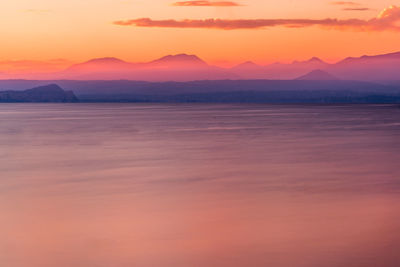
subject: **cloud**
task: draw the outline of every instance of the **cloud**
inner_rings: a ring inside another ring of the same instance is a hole
[[[400,31],[400,7],[394,6],[390,6],[382,11],[378,17],[369,20],[357,19],[334,19],[330,18],[324,19],[243,19],[236,20],[218,19],[191,20],[193,19],[177,20],[172,19],[168,20],[155,20],[148,18],[142,18],[129,20],[115,21],[113,24],[123,26],[149,27],[170,28],[189,28],[212,29],[232,30],[241,29],[258,29],[276,27],[280,26],[294,28],[301,28],[315,26],[319,26],[330,29],[343,30],[368,31],[385,31],[389,30],[396,31]]]
[[[369,11],[373,10],[367,7],[361,7],[363,6],[359,3],[350,1],[337,1],[335,2],[331,2],[332,5],[347,6],[341,10],[348,11]]]
[[[341,5],[356,6],[360,6],[361,4],[356,2],[346,1],[334,1],[336,2],[331,2],[332,5]]]
[[[353,8],[344,8],[341,10],[348,11],[370,11],[373,9],[360,7],[359,8],[355,7]]]
[[[180,1],[182,2],[178,2],[171,4],[174,6],[207,6],[226,7],[230,7],[241,6],[241,5],[235,2],[227,1],[220,1],[216,2],[210,1]]]
[[[149,18],[139,18],[141,19],[136,19],[124,21],[117,21],[113,24],[124,26],[132,25],[139,27],[150,27],[173,28],[199,28],[222,29],[226,30],[243,29],[258,29],[262,28],[282,26],[294,28],[300,28],[317,25],[323,26],[342,27],[348,26],[361,27],[365,26],[365,21],[356,19],[345,20],[329,19],[318,20],[308,19],[246,19],[234,20],[216,19],[194,20],[187,19],[178,21],[176,20],[153,20]]]

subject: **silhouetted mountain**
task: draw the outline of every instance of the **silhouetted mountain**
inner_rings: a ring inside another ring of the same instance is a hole
[[[29,79],[58,80],[62,79],[77,80],[134,80],[158,82],[171,81],[180,81],[238,79],[246,80],[251,79],[292,80],[315,70],[321,70],[339,79],[344,80],[377,81],[389,81],[400,80],[400,52],[374,56],[364,56],[357,58],[347,58],[335,64],[329,64],[316,57],[303,61],[295,61],[289,64],[276,63],[264,66],[249,61],[230,68],[223,68],[210,65],[195,55],[180,54],[176,55],[169,55],[153,61],[142,63],[131,63],[115,58],[105,58],[93,59],[86,62],[74,65],[61,72],[49,73],[20,72],[12,74],[8,73],[0,73],[0,79]]]
[[[245,62],[240,64],[236,66],[232,67],[232,69],[240,69],[245,68],[249,69],[263,67],[251,61],[247,61]]]
[[[314,70],[304,75],[297,78],[295,79],[298,80],[307,80],[326,81],[331,81],[338,80],[338,78],[332,75],[325,71],[321,70]]]
[[[328,64],[319,58],[317,57],[312,57],[312,58],[306,61],[299,61],[301,62],[295,61],[294,64],[298,63],[299,64]]]
[[[326,68],[329,64],[324,62],[318,58],[313,57],[309,60],[305,61],[295,61],[289,64],[276,63],[264,66],[258,65],[252,62],[246,62],[235,67],[231,68],[231,71],[243,79],[258,79],[289,80],[294,79],[305,73],[309,72],[316,69]]]
[[[357,58],[358,57],[349,57],[337,63],[338,64],[344,64],[358,62],[378,61],[383,60],[400,60],[400,52],[396,52],[392,53],[384,54],[380,55],[370,56],[365,55]]]
[[[189,67],[194,68],[203,68],[208,66],[208,64],[195,55],[179,54],[177,55],[169,55],[153,61],[149,63],[147,63],[147,65],[157,67],[164,67],[181,68],[185,68]]]
[[[0,91],[0,102],[78,102],[77,98],[72,91],[65,91],[56,84],[50,84],[52,85],[47,85],[34,88],[22,91]]]
[[[127,62],[117,58],[113,57],[103,57],[105,58],[100,58],[92,59],[82,64],[102,64],[107,65],[112,64],[116,65],[121,64],[128,64]]]
[[[400,80],[400,52],[387,54],[374,56],[364,56],[356,58],[352,57],[347,58],[328,68],[329,72],[343,79],[352,80],[376,81],[379,80]]]
[[[130,63],[114,58],[104,58],[91,60],[81,64],[77,64],[54,76],[58,79],[100,80],[119,80],[123,79],[130,80],[157,81],[184,81],[210,79],[210,80],[221,79],[233,79],[238,77],[224,69],[209,65],[195,55],[177,54],[179,55],[171,55],[146,63]]]
[[[230,71],[235,74],[241,79],[263,79],[270,78],[272,77],[267,77],[268,75],[267,70],[266,72],[265,66],[259,65],[251,61],[247,61],[231,68]]]
[[[87,83],[81,86],[77,84],[72,87],[81,88],[76,91],[81,101],[98,102],[169,102],[178,103],[182,102],[229,103],[400,103],[400,90],[396,88],[373,83],[349,81],[302,81],[298,80],[286,81],[256,80],[221,80],[215,81],[169,82],[158,83],[146,82],[112,81],[104,83],[100,82]]]
[[[243,103],[400,103],[400,85],[391,86],[368,82],[348,81],[337,80],[333,81],[284,80],[216,80],[214,81],[169,82],[110,81],[55,81],[64,88],[73,89],[80,101],[87,102],[171,102],[175,103],[186,102],[199,102],[212,103],[216,102]],[[10,88],[17,88],[28,85],[28,81],[0,81],[0,88],[6,85]],[[35,85],[38,81],[29,81]]]
[[[107,58],[102,58],[92,59],[86,62],[78,64],[73,65],[66,70],[66,72],[72,72],[93,71],[108,71],[123,70],[133,68],[134,64],[115,58],[111,57],[105,57]]]
[[[325,68],[328,64],[317,58],[312,58],[309,60],[301,62],[296,61],[290,64],[283,64],[277,63],[265,66],[258,65],[252,62],[246,62],[230,69],[226,69],[210,65],[195,55],[181,54],[176,55],[169,55],[153,61],[145,63],[131,63],[115,58],[103,58],[90,60],[86,62],[74,65],[58,75],[54,76],[58,79],[102,80],[116,80],[121,79],[151,81],[181,81],[204,80],[237,79],[293,79],[307,72],[320,68]]]
[[[241,64],[231,69],[231,71],[243,79],[279,79],[281,80],[294,79],[300,76],[317,69],[324,71],[339,79],[348,80],[373,81],[392,80],[400,80],[400,52],[374,56],[367,56],[347,58],[335,64],[329,64],[316,57],[314,57],[306,61],[295,61],[290,64],[286,64],[276,63],[265,66],[261,66],[254,64]]]

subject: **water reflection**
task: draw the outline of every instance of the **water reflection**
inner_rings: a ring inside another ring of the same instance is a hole
[[[400,110],[395,106],[285,106],[241,105],[141,105],[119,104],[35,105],[0,105],[0,262],[2,266],[15,267],[168,266],[270,266],[285,267],[400,266],[400,178],[399,161]]]

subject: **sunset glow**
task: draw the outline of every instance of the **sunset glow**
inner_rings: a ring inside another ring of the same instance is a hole
[[[283,0],[278,2],[259,0],[227,1],[179,1],[159,0],[137,1],[85,0],[58,1],[42,0],[14,0],[1,3],[1,16],[2,48],[0,54],[0,62],[22,60],[47,61],[57,59],[79,62],[93,58],[111,56],[134,62],[140,62],[152,60],[168,54],[187,53],[196,55],[213,64],[224,65],[234,64],[249,60],[259,63],[284,62],[307,59],[316,56],[331,62],[350,56],[387,53],[399,50],[400,39],[398,23],[400,15],[399,2],[386,0],[380,1],[374,0],[354,2],[338,2],[313,0],[297,1]]]
[[[400,0],[0,0],[0,267],[400,267]]]

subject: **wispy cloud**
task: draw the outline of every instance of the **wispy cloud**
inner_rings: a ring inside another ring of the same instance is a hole
[[[355,6],[360,6],[361,4],[356,2],[346,1],[334,1],[336,2],[331,2],[332,5],[340,5]]]
[[[330,18],[324,19],[241,19],[237,20],[215,19],[194,20],[190,19],[182,20],[176,20],[172,19],[168,20],[155,20],[148,18],[143,18],[128,20],[115,21],[113,24],[123,26],[149,27],[170,28],[191,28],[214,29],[230,30],[243,29],[258,29],[282,26],[284,27],[301,28],[315,26],[319,26],[330,29],[364,31],[385,31],[389,30],[396,31],[400,31],[400,27],[398,23],[400,22],[400,7],[392,6],[383,10],[378,16],[369,20],[357,19],[358,18],[348,19],[334,19]]]
[[[346,7],[348,8],[344,8],[341,10],[348,11],[369,11],[373,10],[371,8],[363,7],[352,7],[354,8],[350,7]]]
[[[342,10],[347,11],[370,11],[374,9],[372,9],[367,7],[363,7],[362,4],[358,3],[359,2],[345,1],[334,1],[336,2],[331,2],[332,6],[333,5],[343,6]]]
[[[348,20],[326,19],[321,20],[305,19],[243,19],[237,20],[215,19],[193,20],[189,19],[183,20],[153,20],[149,18],[142,18],[123,21],[117,21],[113,24],[124,26],[128,26],[131,25],[139,27],[150,27],[173,28],[199,28],[222,29],[226,30],[243,29],[257,29],[271,27],[282,26],[299,28],[316,25],[327,26],[351,26],[349,25],[360,27],[366,24],[363,20],[354,19]]]
[[[176,6],[206,6],[225,7],[232,7],[241,6],[240,4],[235,2],[229,1],[179,1],[181,2],[176,2],[171,5]]]

